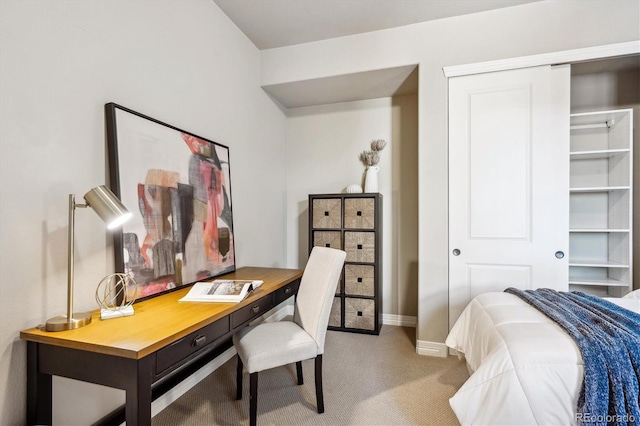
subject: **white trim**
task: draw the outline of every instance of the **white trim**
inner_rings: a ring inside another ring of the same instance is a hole
[[[159,413],[200,382],[233,357],[236,353],[235,347],[231,347],[221,354],[206,364],[184,380],[172,388],[164,394],[152,402],[151,413],[152,417]],[[294,304],[284,302],[283,304],[267,317],[259,318],[255,320],[252,324],[263,322],[273,322],[281,320],[288,316],[293,315],[294,309]],[[417,318],[412,316],[407,316],[383,314],[383,324],[411,327],[415,327],[417,322]],[[446,357],[446,345],[444,355],[440,354],[442,348],[437,348],[434,355],[434,349],[429,349],[428,345],[443,345],[430,342],[418,342],[419,347],[421,343],[427,343],[426,348],[424,353],[418,351],[419,354],[443,357]],[[121,426],[126,426],[124,422]]]
[[[572,63],[618,56],[631,55],[640,53],[640,40],[635,40],[629,42],[575,49],[521,57],[510,58],[506,59],[460,65],[443,67],[444,76],[448,78],[459,76],[499,71],[537,66]]]
[[[438,357],[446,358],[448,355],[448,347],[443,343],[424,341],[417,340],[416,345],[416,353],[420,355],[424,355]]]
[[[464,358],[464,353],[462,352],[460,352],[452,348],[448,348],[448,354],[451,356],[456,356],[460,359]]]
[[[383,314],[382,319],[383,325],[397,326],[410,327],[415,328],[417,324],[417,317],[413,316],[408,316],[389,314]]]
[[[152,402],[151,407],[151,416],[153,417],[174,402],[181,396],[200,382],[233,357],[236,353],[235,347],[231,347],[195,372],[184,380],[176,385]],[[125,422],[120,426],[126,426]]]
[[[253,325],[263,322],[274,322],[282,320],[288,316],[292,316],[294,312],[294,305],[285,301],[278,306],[274,308],[272,313],[268,316],[259,317],[249,324]],[[272,311],[266,312],[268,313]]]
[[[159,413],[200,382],[233,357],[236,353],[235,347],[231,347],[176,385],[152,402],[151,409],[151,415],[152,417]],[[274,308],[275,311],[267,317],[262,317],[255,320],[252,324],[263,322],[275,322],[293,314],[294,305],[284,302],[278,307]],[[121,426],[127,426],[123,422]]]

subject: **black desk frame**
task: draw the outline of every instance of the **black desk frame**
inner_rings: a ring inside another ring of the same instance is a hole
[[[52,425],[52,376],[55,375],[125,390],[126,395],[125,412],[127,425],[151,425],[152,388],[154,384],[181,368],[197,360],[213,353],[218,354],[215,349],[229,343],[232,334],[283,301],[297,293],[300,282],[299,278],[267,294],[253,303],[220,319],[216,323],[227,320],[230,324],[229,331],[197,351],[175,363],[172,367],[161,372],[156,371],[156,359],[157,351],[140,359],[134,359],[31,341],[27,341],[27,425]],[[234,322],[234,316],[239,314],[238,320]]]

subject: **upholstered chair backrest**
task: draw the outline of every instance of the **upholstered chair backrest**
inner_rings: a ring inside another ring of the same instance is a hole
[[[312,336],[318,345],[318,354],[323,354],[325,338],[332,304],[346,255],[345,251],[318,246],[313,248],[303,274],[296,299],[294,317],[294,321],[308,333]]]

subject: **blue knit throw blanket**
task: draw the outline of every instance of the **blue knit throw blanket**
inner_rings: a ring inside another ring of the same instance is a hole
[[[581,352],[584,363],[584,378],[577,405],[576,422],[581,425],[640,425],[640,393],[639,389],[640,375],[640,315],[603,299],[580,292],[559,292],[549,289],[527,290],[509,288],[504,291],[516,295],[543,313],[563,328],[575,341]]]

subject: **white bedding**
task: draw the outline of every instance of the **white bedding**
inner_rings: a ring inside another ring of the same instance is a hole
[[[560,425],[576,424],[575,408],[583,378],[583,361],[578,347],[567,333],[543,314],[515,295],[500,292],[482,294],[471,301],[455,324],[446,340],[446,345],[463,353],[472,372],[470,377],[450,400],[450,405],[462,424],[487,425],[517,425],[521,424]],[[640,299],[608,299],[626,308],[640,312]]]

